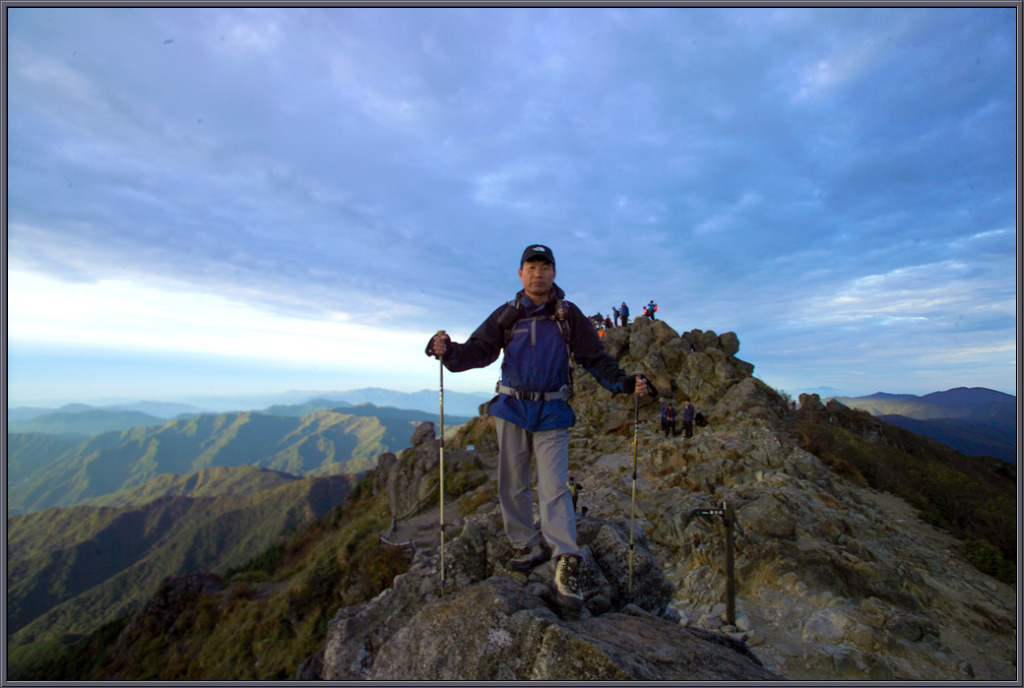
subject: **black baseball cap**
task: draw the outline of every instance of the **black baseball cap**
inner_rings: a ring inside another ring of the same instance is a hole
[[[549,247],[538,244],[533,244],[526,248],[523,253],[520,265],[530,260],[541,258],[550,262],[553,267],[555,266],[555,261],[553,253]]]

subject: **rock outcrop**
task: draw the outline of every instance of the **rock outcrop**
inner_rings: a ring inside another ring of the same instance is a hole
[[[673,587],[648,550],[644,532],[635,532],[633,594],[628,593],[628,524],[600,519],[580,519],[579,538],[585,563],[581,584],[587,605],[579,618],[563,618],[552,597],[550,566],[541,564],[529,578],[503,568],[513,551],[502,533],[498,511],[468,517],[460,535],[445,546],[445,582],[440,579],[440,553],[432,549],[420,549],[409,571],[395,578],[393,586],[367,604],[343,609],[330,624],[329,641],[317,662],[321,678],[329,680],[677,680],[681,678],[752,680],[777,678],[740,642],[722,634],[683,628],[674,614],[667,611]]]
[[[642,320],[606,332],[604,344],[626,371],[641,371],[672,401],[692,400],[711,423],[692,438],[663,437],[657,422],[659,402],[611,395],[580,369],[575,372],[577,424],[572,433],[570,471],[582,485],[579,534],[585,557],[586,607],[580,619],[562,619],[551,600],[549,567],[541,566],[526,581],[503,569],[511,548],[503,533],[493,491],[496,444],[491,418],[475,418],[445,447],[446,477],[462,484],[462,496],[446,507],[445,585],[440,584],[436,513],[420,515],[427,527],[407,530],[407,539],[418,546],[413,567],[370,603],[342,610],[331,624],[328,643],[308,674],[328,679],[474,680],[752,680],[784,677],[796,680],[1010,680],[1016,677],[1016,591],[969,566],[958,540],[923,523],[906,503],[829,469],[819,457],[801,448],[789,430],[798,414],[789,400],[753,376],[753,366],[737,358],[740,346],[736,334],[694,330],[679,335],[664,322]],[[437,485],[437,449],[432,430],[423,429],[414,447],[380,464],[373,484],[387,491],[396,518],[415,507]],[[800,398],[805,413],[820,413],[868,441],[885,442],[879,424],[812,397]],[[735,616],[727,618],[724,529],[722,518],[695,515],[725,505],[735,511]],[[635,414],[640,416],[634,535],[637,541],[633,595],[626,592]]]

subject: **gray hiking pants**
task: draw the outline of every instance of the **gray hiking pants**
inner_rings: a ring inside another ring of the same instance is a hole
[[[541,526],[545,539],[552,549],[552,557],[578,553],[575,515],[568,483],[569,428],[531,433],[510,422],[495,417],[499,448],[498,475],[497,480],[499,501],[501,506],[506,534],[515,547],[531,547],[539,542],[539,536],[534,526],[531,484],[531,457],[536,456]]]

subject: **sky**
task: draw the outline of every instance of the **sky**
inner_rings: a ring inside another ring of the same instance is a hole
[[[592,8],[6,7],[6,387],[9,407],[118,400],[180,400],[210,395],[379,387],[409,392],[439,387],[439,366],[423,349],[438,328],[460,342],[521,287],[516,271],[524,247],[541,242],[555,251],[558,286],[589,315],[626,302],[634,316],[652,298],[673,330],[734,331],[758,378],[787,393],[827,387],[841,394],[926,393],[958,387],[984,387],[1017,394],[1017,209],[1016,10],[1012,7],[962,8]],[[490,392],[499,373],[497,363],[486,369],[444,376],[446,390]]]

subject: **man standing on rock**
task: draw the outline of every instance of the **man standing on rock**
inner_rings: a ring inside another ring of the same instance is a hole
[[[548,558],[534,524],[530,474],[532,456],[537,462],[541,526],[555,569],[555,587],[559,604],[578,611],[583,603],[579,585],[580,555],[571,493],[567,485],[570,429],[576,420],[569,402],[572,397],[572,359],[592,374],[602,386],[615,393],[647,394],[647,383],[643,375],[628,376],[604,349],[593,325],[577,306],[564,300],[564,292],[554,282],[556,273],[554,255],[549,247],[535,244],[524,249],[518,273],[523,287],[514,300],[497,308],[462,345],[451,341],[446,334],[435,335],[428,344],[426,353],[442,360],[448,371],[457,372],[491,365],[504,350],[497,396],[490,404],[489,414],[495,418],[499,449],[497,484],[505,531],[516,551],[507,567],[525,574]]]

